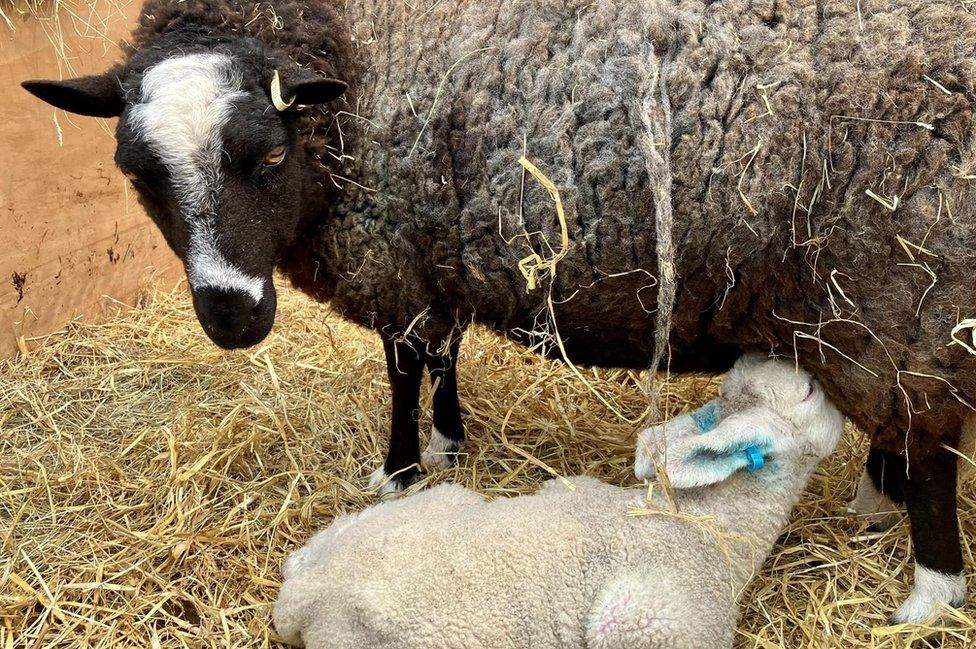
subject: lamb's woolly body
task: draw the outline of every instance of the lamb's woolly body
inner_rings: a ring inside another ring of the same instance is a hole
[[[925,452],[958,432],[964,401],[976,401],[976,373],[964,348],[948,344],[954,324],[973,315],[976,256],[972,183],[965,179],[976,155],[972,113],[976,100],[976,19],[954,0],[899,0],[853,3],[839,0],[627,2],[512,0],[436,2],[426,9],[404,2],[313,3],[150,0],[136,45],[149,44],[163,29],[195,24],[258,37],[298,62],[352,83],[346,115],[309,111],[307,127],[312,149],[327,163],[322,185],[343,188],[284,259],[284,269],[303,290],[331,302],[349,318],[376,328],[411,329],[438,346],[453,328],[478,319],[506,333],[546,328],[546,287],[527,293],[516,262],[531,251],[523,232],[543,231],[553,248],[559,241],[551,200],[515,162],[524,151],[559,186],[570,228],[571,252],[560,262],[552,289],[556,324],[574,361],[634,367],[648,361],[652,347],[657,267],[653,185],[643,148],[646,111],[663,107],[654,80],[663,73],[672,110],[671,161],[678,285],[672,337],[672,367],[709,369],[732,358],[720,344],[793,355],[819,375],[830,395],[884,449],[902,451],[910,427],[914,451]],[[531,244],[542,256],[552,255],[536,235]],[[899,197],[894,213],[881,203]],[[909,427],[906,395],[915,411]]]
[[[708,620],[697,643],[660,646],[731,647],[735,594],[761,564],[786,519],[782,512],[770,517],[766,511],[722,511],[715,523],[759,541],[754,545],[729,540],[733,572],[717,544],[699,525],[662,516],[627,517],[628,511],[648,506],[668,508],[663,502],[646,505],[644,489],[619,489],[588,478],[574,477],[575,492],[552,480],[537,495],[485,502],[473,492],[455,485],[443,485],[333,523],[343,532],[324,531],[310,542],[308,551],[320,557],[308,572],[294,564],[286,578],[275,612],[276,629],[286,638],[296,642],[300,636],[308,648],[453,648],[586,647],[587,620],[602,605],[613,606],[613,592],[602,592],[618,576],[634,572],[634,579],[647,584],[647,575],[658,575],[655,616],[649,623],[663,639],[685,637],[692,619]],[[703,513],[693,495],[681,500],[683,510],[690,514]],[[735,493],[755,485],[731,485],[726,495],[730,503],[743,496]],[[782,493],[783,498],[796,499],[796,493]],[[681,574],[680,586],[668,584]],[[772,507],[790,508],[773,499]]]
[[[807,374],[797,378],[786,364],[769,361],[751,371],[798,383],[805,389],[779,392],[789,398],[774,405],[763,391],[742,392],[722,402],[728,417],[746,416],[750,424],[737,430],[764,431],[778,442],[768,466],[755,474],[740,471],[719,484],[678,491],[676,501],[684,518],[669,515],[670,504],[660,496],[649,498],[646,490],[614,487],[588,477],[569,478],[572,488],[554,479],[534,495],[487,502],[466,488],[448,484],[337,519],[285,562],[285,580],[274,613],[276,630],[289,641],[312,649],[393,648],[615,648],[715,649],[732,646],[737,597],[768,554],[816,463],[836,445],[842,425],[836,410],[821,401],[800,404],[808,384]],[[795,404],[812,414],[804,427],[787,418]],[[736,424],[715,433],[721,445],[735,444]],[[701,463],[698,452],[688,462]]]

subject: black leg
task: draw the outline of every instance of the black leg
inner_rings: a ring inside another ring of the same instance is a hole
[[[940,448],[925,458],[911,460],[908,466],[908,475],[901,473],[901,483],[911,524],[911,532],[915,557],[915,581],[911,595],[895,613],[893,620],[900,623],[920,623],[939,611],[941,603],[959,607],[964,602],[966,587],[963,571],[963,559],[959,536],[956,496],[957,464],[956,455]]]
[[[420,389],[424,365],[424,355],[420,344],[407,341],[384,339],[384,346],[388,375],[392,392],[392,410],[389,448],[382,474],[374,473],[373,484],[380,487],[381,493],[399,490],[408,485],[417,477],[420,460],[418,420]]]
[[[453,341],[445,355],[428,355],[426,361],[427,366],[434,389],[433,399],[433,428],[430,441],[424,453],[424,462],[428,467],[449,466],[456,461],[456,453],[464,441],[464,432],[457,390],[457,362],[460,339]]]
[[[903,485],[906,473],[906,462],[903,456],[896,454],[888,453],[872,448],[869,453],[866,465],[866,470],[871,479],[876,490],[898,505],[904,504],[905,500]]]

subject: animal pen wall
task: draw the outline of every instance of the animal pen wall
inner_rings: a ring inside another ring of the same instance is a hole
[[[111,299],[130,304],[148,278],[174,279],[178,264],[149,220],[145,217],[125,179],[112,164],[114,120],[77,119],[43,104],[18,88],[21,81],[34,78],[56,78],[105,69],[118,58],[118,41],[127,34],[138,11],[138,4],[124,8],[95,1],[62,6],[62,11],[37,15],[37,9],[0,0],[0,128],[0,343],[0,358],[10,356],[31,337],[48,335],[76,316],[97,317]]]

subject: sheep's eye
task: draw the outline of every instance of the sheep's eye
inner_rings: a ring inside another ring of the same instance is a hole
[[[263,161],[264,166],[277,166],[283,161],[286,155],[286,147],[282,145],[283,146],[277,146],[268,151]]]
[[[135,184],[139,183],[139,179],[137,175],[131,172],[125,171],[124,170],[123,174],[129,181]]]

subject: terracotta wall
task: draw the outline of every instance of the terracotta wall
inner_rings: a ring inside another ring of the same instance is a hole
[[[102,70],[116,60],[118,49],[110,43],[126,37],[138,9],[138,2],[121,12],[108,5],[94,8],[102,17],[94,28],[60,17],[60,23],[10,15],[16,29],[12,30],[0,19],[0,280],[0,358],[16,352],[18,335],[39,336],[57,330],[73,317],[96,318],[103,312],[107,295],[130,304],[149,277],[175,283],[181,268],[137,203],[128,184],[114,167],[114,121],[69,116],[40,102],[18,87],[21,80],[32,78],[57,78]],[[71,69],[56,54],[51,39],[61,32]]]

